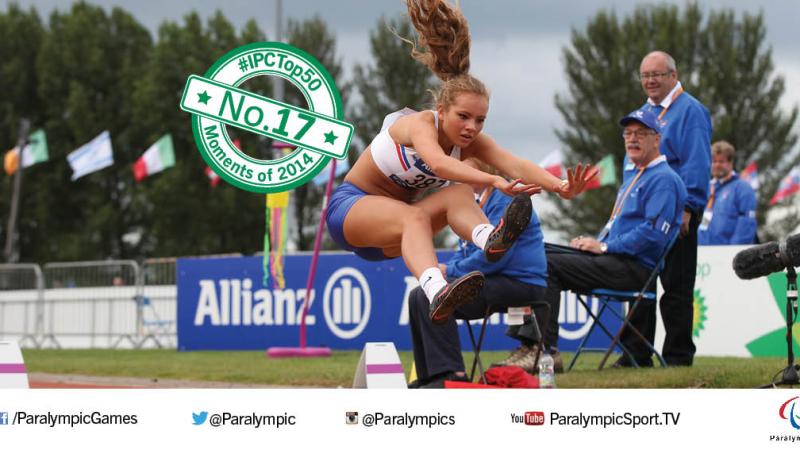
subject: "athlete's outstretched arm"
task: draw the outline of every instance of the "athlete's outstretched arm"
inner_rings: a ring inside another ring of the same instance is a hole
[[[583,191],[588,181],[592,179],[598,172],[597,168],[579,164],[573,169],[567,169],[567,180],[561,180],[534,163],[519,157],[500,146],[489,135],[481,134],[465,152],[470,156],[474,156],[499,170],[514,179],[519,179],[524,183],[541,185],[547,191],[557,193],[564,198],[572,198]]]

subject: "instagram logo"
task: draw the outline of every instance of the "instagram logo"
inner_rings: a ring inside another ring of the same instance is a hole
[[[540,411],[529,411],[525,412],[524,419],[524,423],[527,425],[544,425],[545,421],[544,412]]]

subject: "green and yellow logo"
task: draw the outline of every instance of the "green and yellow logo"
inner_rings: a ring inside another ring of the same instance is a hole
[[[331,158],[345,159],[354,130],[352,125],[343,121],[343,105],[340,94],[330,74],[314,57],[292,46],[276,42],[261,42],[243,46],[233,50],[216,61],[203,76],[192,75],[188,78],[180,104],[181,109],[192,114],[192,127],[195,141],[202,156],[212,170],[228,183],[245,190],[260,193],[283,192],[308,182],[325,167]],[[247,155],[234,145],[227,132],[225,124],[295,145],[297,150],[277,160],[260,160]],[[246,81],[259,76],[279,77],[288,81],[301,91],[309,106],[305,109],[255,94],[239,88]]]
[[[694,337],[699,337],[700,333],[704,328],[704,325],[707,319],[706,313],[707,307],[705,304],[705,298],[699,289],[694,290],[693,309],[693,329],[692,333]]]
[[[752,356],[760,356],[764,357],[769,356],[785,357],[787,348],[786,333],[786,326],[781,327],[758,338],[747,344],[746,347]],[[786,294],[787,286],[787,281],[786,274],[781,272],[776,272],[767,277],[776,305],[785,323],[786,320],[786,308],[787,298]],[[800,323],[795,322],[792,326],[793,341],[792,345],[795,355],[800,354],[800,344],[797,339],[800,339]]]

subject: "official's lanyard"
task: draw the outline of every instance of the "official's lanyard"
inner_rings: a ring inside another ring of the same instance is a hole
[[[706,211],[708,211],[712,210],[715,199],[715,183],[712,182],[710,188],[710,193],[708,201],[706,207]]]
[[[642,167],[631,183],[625,191],[622,196],[618,198],[616,202],[609,222],[613,222],[615,218],[619,213],[622,208],[623,204],[631,190],[643,173],[647,167]]]
[[[677,98],[683,93],[683,87],[680,87],[673,95],[671,99],[670,105],[663,109],[661,113],[658,116],[658,120],[660,121],[667,111],[674,103]]]

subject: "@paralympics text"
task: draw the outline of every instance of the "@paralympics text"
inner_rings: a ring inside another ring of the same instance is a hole
[[[47,413],[32,413],[24,411],[17,411],[14,415],[12,425],[42,425],[51,427],[62,426],[68,426],[73,427],[81,425],[135,425],[139,422],[136,414],[107,414],[96,411],[85,413],[81,411],[75,414],[54,414],[48,411]]]
[[[399,414],[388,414],[381,412],[365,413],[361,421],[364,427],[391,426],[410,428],[423,426],[430,428],[438,426],[448,426],[455,425],[455,417],[452,415],[444,415],[440,413],[425,415],[411,415],[407,413]]]

